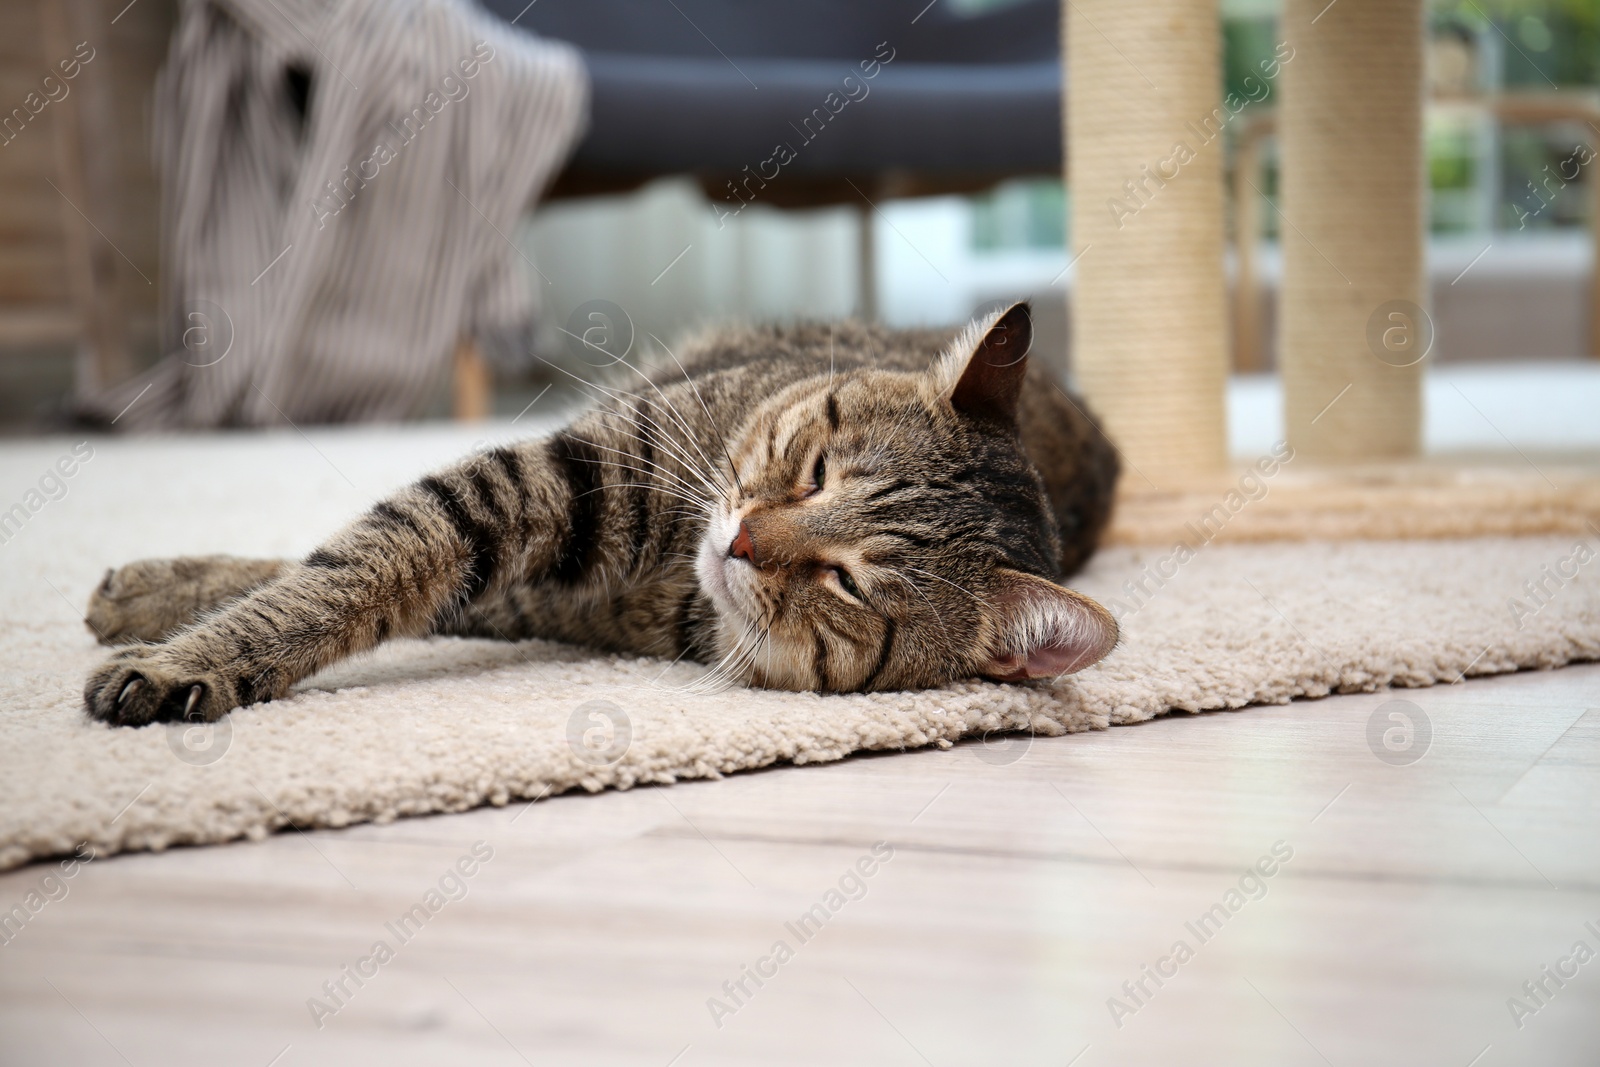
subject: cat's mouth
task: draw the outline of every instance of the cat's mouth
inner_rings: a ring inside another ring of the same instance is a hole
[[[749,621],[755,614],[754,593],[745,585],[751,576],[732,573],[741,564],[730,556],[728,548],[737,533],[738,519],[717,511],[711,516],[696,559],[696,572],[702,588],[711,598],[719,612],[729,614],[742,621]]]

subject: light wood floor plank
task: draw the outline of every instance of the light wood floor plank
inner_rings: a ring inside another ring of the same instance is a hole
[[[1600,665],[1411,691],[1353,696],[1154,722],[1069,738],[1014,738],[682,784],[242,843],[93,861],[0,950],[0,1062],[11,1064],[629,1064],[1068,1064],[1470,1064],[1590,1064],[1600,1043],[1600,959],[1586,964],[1517,1029],[1506,1002],[1582,939],[1599,952],[1600,854]],[[1406,767],[1382,762],[1368,745],[1368,719],[1397,699],[1420,708],[1432,731],[1426,755]],[[390,928],[479,840],[494,851],[453,899],[402,943]],[[318,1029],[306,1002],[384,938],[396,953]],[[1248,880],[1238,906],[1203,943],[1190,928],[1280,841],[1294,852],[1269,878]],[[789,925],[845,878],[852,898],[803,943]],[[781,939],[795,954],[746,998],[724,991]],[[0,875],[0,906],[10,907],[56,868],[42,864]],[[1158,987],[1144,974],[1182,938],[1194,955]],[[879,840],[895,852],[857,885],[846,876]],[[711,997],[734,1010],[712,1020]]]

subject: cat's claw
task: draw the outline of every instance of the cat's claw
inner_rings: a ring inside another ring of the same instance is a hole
[[[92,674],[84,692],[85,708],[90,717],[117,725],[137,726],[156,721],[204,723],[217,720],[238,705],[237,686],[226,674],[195,662],[195,658],[170,645],[137,645],[118,653]]]
[[[195,707],[204,691],[204,685],[196,684],[190,689],[185,706],[183,716],[186,721],[197,722],[203,720],[202,716],[195,714]]]

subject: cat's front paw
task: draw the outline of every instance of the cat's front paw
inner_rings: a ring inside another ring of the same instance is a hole
[[[213,722],[241,703],[236,684],[225,672],[198,668],[168,645],[138,645],[119,652],[90,675],[84,694],[86,711],[91,717],[117,725],[137,726],[156,721]]]
[[[210,556],[139,560],[108,572],[89,600],[85,621],[103,644],[114,645],[162,641],[199,619],[205,613],[279,576],[287,564],[278,560],[256,560],[214,555]]]

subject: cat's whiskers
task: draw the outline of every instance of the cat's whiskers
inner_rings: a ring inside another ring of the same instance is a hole
[[[658,486],[652,486],[650,490],[665,495],[685,500],[700,506],[700,502],[669,489],[665,489]],[[605,492],[607,487],[603,486],[584,491],[571,499],[575,500]]]
[[[650,464],[654,470],[622,462],[615,459],[584,460],[588,462],[607,464],[641,473],[649,477],[665,477],[685,494],[694,494],[684,498],[708,507],[712,504],[710,497],[702,494],[701,488],[689,482],[669,469],[652,460],[638,456],[630,452],[585,439],[584,444],[628,459]],[[662,486],[651,484],[650,488],[666,492]]]
[[[776,621],[775,608],[769,604],[765,598],[757,596],[760,612],[753,626],[760,631],[754,644],[750,645],[746,653],[728,667],[724,680],[726,684],[747,683],[752,676],[752,668],[756,659],[764,648],[770,652],[770,641],[772,629]]]
[[[541,357],[537,357],[543,362],[585,386],[618,403],[626,399],[643,400],[642,396],[623,390],[612,389],[584,378],[557,364]],[[714,470],[702,471],[685,457],[680,455],[680,460],[689,468],[703,477],[717,477]],[[665,430],[652,416],[640,414],[647,419],[659,430]],[[607,409],[604,414],[608,416],[621,415],[614,409]],[[671,445],[670,441],[657,442]],[[635,439],[643,440],[634,435]],[[694,436],[690,433],[685,436]]]
[[[613,429],[619,436],[665,452],[683,466],[685,472],[696,478],[713,497],[725,498],[729,492],[727,482],[718,471],[702,469],[697,462],[668,437],[658,436],[647,439],[630,429],[617,426]],[[657,428],[658,433],[663,435],[668,431],[648,415],[642,415]],[[616,412],[606,412],[613,416],[620,414]],[[644,459],[641,455],[633,458]]]
[[[738,476],[738,471],[728,451],[728,437],[706,403],[695,382],[669,347],[653,334],[646,334],[670,356],[683,375],[686,383],[694,393],[696,398],[711,424],[723,451],[741,496],[745,496],[745,490]]]
[[[672,401],[651,376],[624,360],[618,361],[632,370],[648,383],[666,405],[694,449],[698,452],[708,471],[714,471],[715,465],[700,448],[697,438],[687,420]],[[693,382],[685,373],[685,378],[700,400],[702,407],[719,439],[723,439],[721,429],[705,404]],[[653,335],[649,335],[668,352],[669,356],[673,354]],[[673,356],[675,364],[677,358]]]
[[[711,496],[719,497],[725,494],[726,487],[712,480],[685,458],[678,455],[669,446],[666,450],[683,465],[685,472],[694,476]],[[664,474],[681,481],[685,481],[682,475],[660,463],[660,461],[631,452],[608,447],[609,450],[636,460],[653,464]],[[618,429],[617,433],[624,438],[655,447],[664,447],[667,443],[658,439],[649,440],[627,431]]]
[[[771,630],[770,626],[761,631],[751,652],[737,672],[738,676],[729,678],[730,685],[736,682],[743,684],[747,684],[756,677],[754,669],[755,661],[765,649],[768,654],[768,673],[766,677],[770,677]]]
[[[667,428],[652,416],[635,408],[635,416],[647,419],[655,429],[664,435],[663,443],[668,444],[682,463],[706,477],[721,479],[716,466],[699,447],[698,436],[670,399],[652,379],[624,360],[618,360],[621,364],[643,377],[665,404],[674,426],[679,433],[699,455],[703,468],[696,464],[688,454],[671,442]],[[651,402],[646,396],[619,388],[609,388],[590,381],[584,383],[614,399],[627,398],[647,405]],[[726,486],[722,486],[720,491],[726,492]],[[620,412],[609,412],[606,414],[620,414]]]
[[[760,623],[757,619],[746,622],[743,632],[737,634],[727,651],[701,675],[680,687],[669,687],[670,691],[703,693],[710,692],[719,687],[726,687],[728,666],[741,654],[745,642]]]
[[[761,638],[757,639],[756,644],[747,647],[745,643],[759,626],[759,621],[750,621],[735,640],[732,648],[704,675],[684,688],[689,691],[705,693],[717,692],[730,686],[735,680],[734,674],[742,668],[743,661],[760,646]]]
[[[613,406],[603,407],[597,414],[604,420],[608,429],[629,440],[637,441],[652,449],[659,447],[699,477],[715,477],[714,473],[703,469],[696,459],[683,449],[676,438],[682,431],[674,424],[663,424],[644,406],[649,404],[648,398],[622,393],[608,398]],[[637,404],[629,405],[625,400],[633,400]]]
[[[653,483],[633,483],[639,484],[651,491],[681,499],[703,510],[710,508],[710,502],[703,497],[695,487],[685,485],[681,489]],[[647,469],[633,466],[609,459],[582,460],[595,465],[608,464],[649,476],[655,473]],[[599,493],[603,493],[618,486],[603,484],[579,494],[576,499]]]
[[[649,398],[622,390],[618,395],[637,401],[642,406],[630,408],[627,413],[634,420],[644,420],[661,436],[657,439],[647,442],[639,434],[628,432],[626,436],[644,443],[664,446],[686,467],[707,478],[720,478],[713,463],[700,451],[693,428],[688,426],[670,405],[667,413],[674,420],[665,425],[646,409],[650,404]],[[674,437],[674,432],[698,454],[699,463]],[[605,417],[620,419],[624,416],[623,410],[609,409],[603,413]]]
[[[663,509],[658,513],[664,517],[692,519],[705,518],[706,514],[704,507],[698,506],[691,508],[678,506]]]

